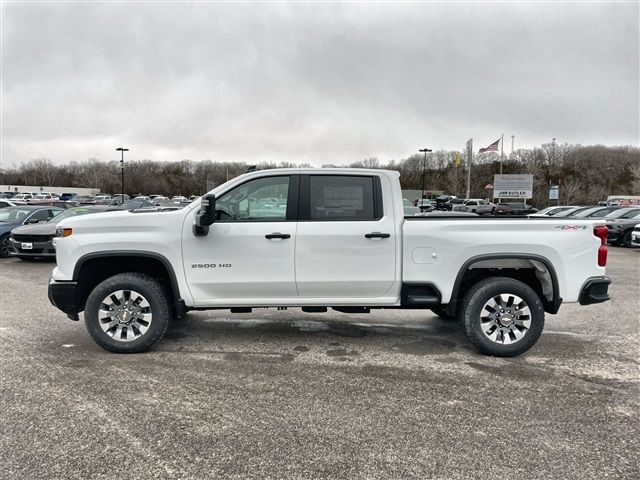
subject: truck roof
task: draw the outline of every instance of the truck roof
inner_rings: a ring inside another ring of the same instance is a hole
[[[242,177],[262,174],[266,172],[271,172],[293,174],[316,174],[339,173],[370,174],[378,174],[382,173],[388,175],[399,176],[399,172],[395,170],[377,169],[354,168],[340,167],[333,167],[329,168],[278,168],[272,169],[256,170],[240,175]]]

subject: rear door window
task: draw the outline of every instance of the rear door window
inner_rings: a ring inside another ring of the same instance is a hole
[[[309,219],[313,221],[377,220],[383,216],[377,198],[380,194],[374,176],[320,175],[309,175]]]

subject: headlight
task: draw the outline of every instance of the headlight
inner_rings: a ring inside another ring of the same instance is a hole
[[[56,231],[56,237],[67,237],[71,235],[72,233],[72,229],[70,228],[57,228]]]

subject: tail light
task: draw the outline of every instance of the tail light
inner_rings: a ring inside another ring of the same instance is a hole
[[[608,232],[608,228],[605,226],[595,226],[593,230],[593,234],[600,239],[601,243],[598,250],[598,265],[602,267],[606,266],[607,260],[607,250],[606,241]]]

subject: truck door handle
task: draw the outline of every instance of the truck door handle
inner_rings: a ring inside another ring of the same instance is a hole
[[[290,238],[290,234],[284,234],[277,232],[276,232],[269,234],[265,235],[265,238],[270,239],[286,239]]]
[[[371,233],[369,233],[365,234],[365,238],[389,238],[391,235],[389,233],[373,232]]]

